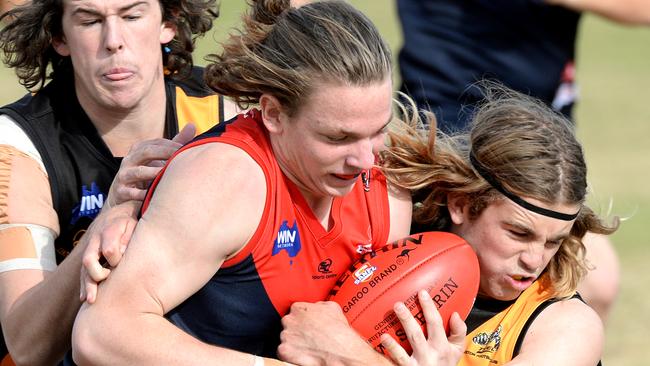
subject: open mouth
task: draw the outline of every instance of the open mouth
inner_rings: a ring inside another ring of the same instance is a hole
[[[529,286],[536,278],[535,276],[514,275],[510,276],[510,277],[513,281],[513,282],[519,285]]]

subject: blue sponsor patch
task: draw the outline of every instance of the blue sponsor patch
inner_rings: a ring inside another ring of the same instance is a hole
[[[288,223],[285,219],[282,223],[280,227],[272,249],[272,256],[274,256],[282,251],[286,251],[289,257],[292,258],[296,256],[301,250],[301,245],[300,236],[297,228],[297,224],[295,220],[292,227],[288,227]]]
[[[86,185],[82,185],[82,194],[80,203],[73,208],[71,223],[73,226],[77,221],[83,217],[87,217],[93,219],[97,216],[103,206],[106,195],[100,191],[95,182],[92,182],[90,190],[88,190]]]

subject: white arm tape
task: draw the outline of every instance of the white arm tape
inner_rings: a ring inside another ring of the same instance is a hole
[[[57,268],[54,243],[55,237],[55,233],[50,229],[41,225],[23,224],[1,224],[0,231],[12,227],[25,227],[30,231],[35,249],[36,254],[36,258],[18,258],[2,261],[0,263],[0,273],[8,271],[24,269],[32,269],[48,271],[53,271]]]

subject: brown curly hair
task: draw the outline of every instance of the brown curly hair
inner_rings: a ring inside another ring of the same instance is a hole
[[[388,179],[393,184],[411,190],[414,195],[414,222],[434,230],[448,230],[452,224],[446,202],[450,193],[467,196],[470,203],[470,219],[476,219],[494,200],[507,199],[479,175],[470,162],[470,151],[487,171],[505,188],[519,197],[532,198],[551,205],[560,203],[581,205],[581,210],[571,230],[569,238],[565,239],[546,269],[550,276],[556,296],[561,298],[572,295],[589,268],[584,258],[585,250],[582,239],[586,233],[612,234],[620,222],[616,216],[611,225],[606,224],[590,209],[584,205],[587,192],[586,167],[582,147],[576,138],[572,123],[539,101],[494,83],[484,82],[482,86],[486,98],[474,115],[470,131],[464,134],[446,135],[440,132],[431,134],[424,127],[413,106],[402,110],[408,121],[389,133],[390,147],[382,154],[382,164]],[[435,119],[432,114],[427,114],[431,128],[435,131]]]
[[[72,71],[71,58],[61,56],[53,49],[52,40],[62,35],[63,0],[31,0],[24,5],[15,8],[0,16],[0,22],[4,21],[8,23],[0,31],[0,48],[4,53],[4,61],[7,66],[14,68],[21,84],[30,90],[35,91],[43,87],[46,81],[59,73]],[[172,51],[168,53],[163,53],[163,65],[170,74],[180,77],[188,76],[193,64],[192,55],[196,38],[205,34],[212,26],[214,20],[218,15],[217,0],[159,0],[164,21],[174,26],[176,30],[175,38],[167,45]],[[49,66],[52,72],[48,75]]]

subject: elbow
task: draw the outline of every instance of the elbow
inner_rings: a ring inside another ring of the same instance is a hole
[[[108,344],[104,340],[108,335],[101,319],[96,318],[96,311],[92,311],[89,307],[84,306],[77,316],[73,327],[71,341],[72,339],[72,358],[77,365],[98,364],[100,357],[107,351],[102,347]]]

